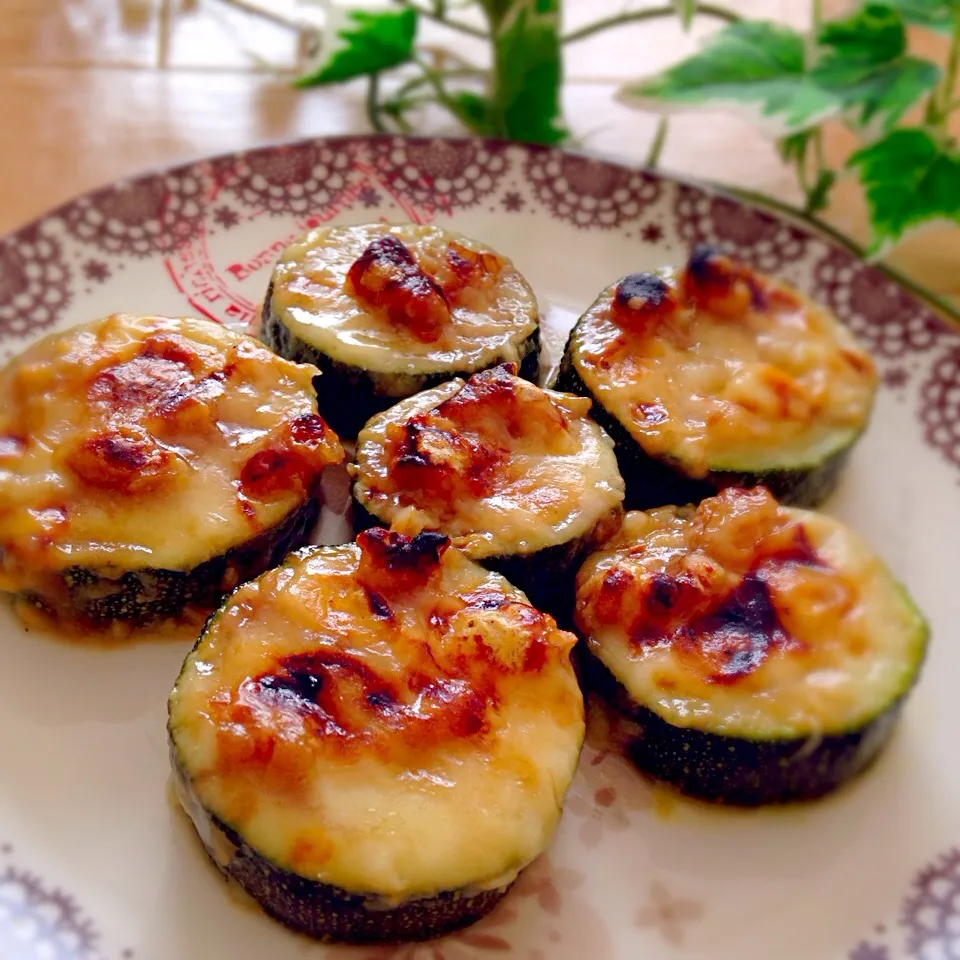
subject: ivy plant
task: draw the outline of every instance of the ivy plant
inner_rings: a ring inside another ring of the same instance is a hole
[[[666,133],[666,115],[688,107],[732,107],[749,111],[761,128],[775,138],[782,157],[795,168],[805,199],[804,216],[816,222],[840,177],[856,178],[864,191],[870,218],[870,254],[880,255],[909,231],[934,221],[960,222],[960,150],[948,130],[948,120],[960,104],[954,93],[960,59],[960,0],[865,0],[843,17],[825,20],[820,15],[820,0],[814,0],[810,35],[773,22],[743,19],[716,4],[679,0],[601,19],[566,34],[562,29],[562,0],[392,0],[392,7],[353,9],[322,0],[328,11],[319,62],[295,82],[304,87],[367,77],[370,124],[378,131],[412,132],[416,110],[427,104],[439,105],[474,134],[546,144],[563,144],[570,136],[561,111],[564,48],[603,31],[658,17],[677,17],[685,29],[698,17],[709,17],[721,25],[697,52],[660,73],[628,83],[619,95],[623,102],[663,114],[650,159],[655,164]],[[460,54],[454,42],[438,49],[420,41],[420,28],[427,19],[486,44],[488,64],[481,65]],[[823,147],[823,126],[830,121],[844,123],[862,143],[841,169],[828,165]],[[949,52],[944,66],[910,53],[907,30],[911,24],[949,37]]]

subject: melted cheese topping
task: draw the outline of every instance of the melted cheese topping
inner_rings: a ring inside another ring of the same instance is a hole
[[[0,586],[13,592],[38,589],[37,576],[77,566],[111,573],[148,568],[187,570],[281,522],[311,496],[323,467],[344,457],[338,440],[317,415],[312,380],[316,368],[284,361],[256,342],[208,321],[117,315],[42,339],[0,371],[0,392],[6,400],[0,411]]]
[[[562,802],[575,770],[584,731],[582,699],[568,655],[576,639],[527,603],[520,592],[429,533],[413,539],[379,530],[359,535],[357,545],[306,549],[234,593],[189,657],[170,699],[170,728],[175,750],[199,801],[272,862],[298,874],[351,891],[401,900],[464,887],[499,886],[545,850],[560,815]]]
[[[520,362],[519,348],[540,323],[535,294],[510,261],[474,241],[434,226],[373,224],[353,227],[326,227],[315,229],[285,249],[274,271],[271,309],[294,335],[332,358],[367,370],[391,374],[418,374],[485,367],[498,360]],[[404,277],[409,264],[399,263],[400,281],[395,297],[389,290],[376,295],[387,280],[372,270],[350,272],[356,263],[365,264],[369,247],[386,237],[397,239],[412,257],[418,275]]]
[[[798,737],[843,732],[866,723],[906,692],[919,671],[928,633],[922,618],[882,563],[850,530],[824,515],[780,506],[760,487],[756,491],[728,490],[694,508],[670,507],[628,514],[620,534],[585,563],[578,576],[576,621],[593,652],[624,686],[632,699],[677,726],[745,737]]]
[[[870,358],[856,345],[851,333],[826,312],[786,284],[760,276],[737,264],[725,284],[713,284],[700,262],[698,278],[690,266],[678,275],[665,271],[666,291],[656,309],[643,297],[630,298],[631,284],[642,287],[642,275],[634,275],[607,289],[581,319],[571,342],[574,367],[592,394],[651,456],[672,461],[691,476],[702,477],[710,470],[752,471],[814,466],[851,443],[867,423],[876,387],[876,373]]]
[[[473,558],[532,552],[590,534],[599,523],[618,526],[624,490],[610,438],[588,417],[590,402],[571,395],[541,389],[515,376],[515,368],[501,367],[472,376],[468,381],[454,380],[402,402],[371,421],[358,437],[354,494],[358,501],[379,520],[407,533],[440,529]]]

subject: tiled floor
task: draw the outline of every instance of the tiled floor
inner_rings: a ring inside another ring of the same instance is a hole
[[[303,60],[297,32],[274,21],[319,17],[318,8],[285,0],[4,0],[0,34],[0,205],[0,234],[85,190],[147,168],[283,139],[366,129],[362,84],[303,92],[292,89],[288,80]],[[566,102],[570,123],[585,147],[641,162],[646,157],[655,127],[655,118],[616,103],[613,96],[620,82],[655,70],[689,50],[711,27],[701,22],[686,37],[675,21],[659,20],[603,34],[568,49]],[[781,164],[773,148],[743,119],[696,111],[673,121],[661,165],[688,176],[716,179],[795,200],[793,177]],[[948,291],[955,283],[942,239],[910,243],[898,257],[919,277]],[[802,28],[808,18],[809,0],[728,0],[729,5],[745,13],[780,19]],[[565,0],[565,17],[569,28],[624,8],[652,5],[652,0]],[[856,192],[848,189],[829,215],[857,235],[863,231],[863,219]],[[483,45],[436,28],[430,34],[438,42],[456,40],[458,52],[483,57]],[[273,20],[243,11],[243,5],[269,7]]]

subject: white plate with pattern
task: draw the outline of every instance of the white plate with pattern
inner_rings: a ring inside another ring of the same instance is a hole
[[[116,311],[201,315],[244,329],[255,323],[271,265],[286,241],[319,222],[432,221],[484,240],[513,258],[546,305],[546,359],[555,361],[570,322],[613,277],[680,261],[696,241],[724,244],[755,267],[785,277],[820,299],[846,321],[878,360],[883,383],[872,423],[827,509],[859,530],[907,585],[934,627],[931,655],[896,738],[879,764],[832,799],[786,810],[730,811],[679,801],[652,788],[618,755],[616,731],[597,713],[555,842],[494,913],[472,928],[430,944],[371,948],[324,948],[288,932],[230,894],[169,797],[164,703],[189,641],[135,642],[117,649],[89,648],[24,630],[5,606],[0,612],[0,635],[5,657],[0,682],[0,956],[4,960],[201,960],[312,956],[361,960],[580,960],[699,958],[706,960],[947,960],[960,957],[960,769],[954,748],[960,724],[960,590],[956,585],[960,515],[960,332],[945,327],[880,272],[781,219],[686,184],[572,153],[477,141],[358,138],[310,141],[209,160],[118,184],[79,198],[0,242],[0,357],[7,359],[40,334]]]

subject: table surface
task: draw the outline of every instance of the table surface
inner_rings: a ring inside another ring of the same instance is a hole
[[[364,131],[363,82],[300,92],[288,83],[303,61],[295,32],[221,0],[5,0],[0,38],[0,185],[0,235],[78,194],[121,177],[203,156],[307,136]],[[656,70],[690,50],[712,25],[698,22],[687,36],[673,20],[657,20],[611,31],[568,48],[565,105],[569,122],[583,146],[641,163],[647,155],[657,123],[652,115],[617,104],[613,96],[624,80]],[[746,120],[722,113],[692,111],[673,120],[660,165],[684,175],[723,181],[794,202],[799,197],[792,172],[782,164],[773,146]],[[896,255],[896,264],[939,294],[960,294],[960,271],[956,271],[956,245],[937,232],[909,241]],[[803,28],[808,22],[810,0],[728,0],[741,13],[778,19]],[[864,229],[862,200],[855,189],[843,188],[828,215],[830,221],[862,240]],[[565,17],[569,27],[624,9],[622,0],[565,0]],[[272,0],[267,5],[284,16],[298,16],[295,0]],[[849,150],[840,131],[831,138],[830,150]],[[440,32],[437,41],[454,39],[463,51],[463,38]],[[432,126],[422,132],[452,132]]]

